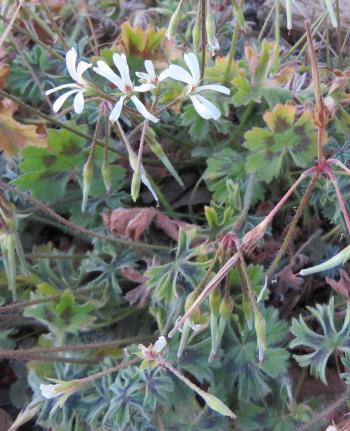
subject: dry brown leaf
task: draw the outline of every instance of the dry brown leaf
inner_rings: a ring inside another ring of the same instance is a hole
[[[340,277],[339,281],[337,281],[329,277],[326,277],[326,282],[339,294],[343,296],[348,299],[349,297],[350,299],[350,278],[346,271],[342,270],[340,270]]]
[[[34,125],[24,125],[16,121],[13,116],[18,107],[15,103],[7,99],[0,101],[0,149],[4,151],[8,156],[17,155],[22,148],[28,146],[43,147],[47,147],[46,136],[38,133],[38,127]]]
[[[136,208],[128,209],[120,208],[107,214],[102,215],[105,226],[117,235],[133,240],[139,240],[144,232],[149,229],[152,222],[154,222],[156,226],[162,230],[173,239],[177,242],[179,227],[183,228],[190,227],[190,225],[181,221],[173,220],[155,208]]]
[[[5,63],[1,63],[3,64],[0,64],[0,89],[3,89],[5,82],[6,79],[9,73],[10,69],[9,70],[9,65]]]

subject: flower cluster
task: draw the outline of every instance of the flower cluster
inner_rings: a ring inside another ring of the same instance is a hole
[[[203,118],[217,120],[221,114],[218,108],[211,102],[204,97],[200,93],[210,90],[229,95],[231,90],[221,85],[200,85],[201,81],[199,64],[196,56],[192,53],[184,54],[184,60],[189,70],[177,65],[171,65],[157,76],[152,60],[146,60],[144,64],[146,72],[135,72],[140,81],[140,85],[134,85],[131,79],[127,60],[125,54],[113,54],[113,61],[118,72],[113,71],[111,67],[101,60],[97,61],[97,65],[92,70],[112,83],[118,91],[115,95],[117,101],[110,114],[109,118],[111,122],[117,121],[126,102],[130,100],[138,112],[146,119],[155,123],[160,120],[152,114],[137,96],[137,94],[155,90],[165,79],[170,78],[187,84],[183,93],[184,97],[189,98],[198,114]],[[93,94],[95,86],[81,76],[93,65],[84,61],[77,62],[77,51],[72,47],[66,54],[66,64],[68,72],[75,82],[58,86],[47,91],[47,95],[68,87],[70,90],[59,96],[53,105],[54,112],[58,112],[68,97],[75,94],[73,103],[74,111],[78,114],[82,113],[84,106],[84,93],[89,92]]]

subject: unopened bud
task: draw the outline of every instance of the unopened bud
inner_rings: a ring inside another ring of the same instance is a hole
[[[210,1],[207,2],[206,24],[206,29],[208,46],[210,55],[213,56],[215,55],[215,50],[221,49],[220,48],[218,41],[216,37],[216,29],[214,15],[211,9],[210,5]]]
[[[81,210],[84,213],[86,209],[87,203],[88,198],[91,186],[93,175],[93,164],[92,159],[93,158],[89,157],[83,168],[83,194]]]
[[[180,1],[176,9],[171,17],[168,28],[166,33],[166,37],[169,39],[173,39],[174,35],[175,32],[180,20],[181,14],[181,8],[183,1],[184,0],[180,0]]]
[[[218,315],[219,313],[220,306],[221,300],[221,296],[218,288],[212,290],[209,296],[209,304],[211,312],[215,315]]]
[[[259,361],[262,362],[264,358],[264,353],[266,349],[266,325],[265,320],[262,314],[259,310],[255,310],[254,318],[255,332],[256,330],[257,340],[258,351],[259,357]]]
[[[105,188],[108,194],[109,192],[110,194],[111,186],[111,181],[110,168],[109,163],[107,163],[104,161],[101,168],[101,172]]]
[[[198,52],[200,43],[200,15],[198,12],[196,18],[192,32],[193,46],[195,51]]]
[[[219,313],[223,319],[229,319],[232,313],[233,309],[234,302],[231,296],[227,295],[225,295],[220,304],[219,311]]]

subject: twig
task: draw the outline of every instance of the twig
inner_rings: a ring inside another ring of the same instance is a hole
[[[37,199],[24,193],[0,180],[0,188],[7,191],[14,193],[33,204],[36,207],[54,219],[61,224],[73,231],[103,240],[121,244],[131,247],[162,250],[168,250],[168,247],[161,245],[144,243],[139,241],[131,241],[124,239],[109,236],[100,234],[94,232],[74,224],[61,216],[54,211],[49,207]]]

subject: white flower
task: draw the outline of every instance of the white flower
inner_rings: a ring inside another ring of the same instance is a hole
[[[58,396],[60,396],[64,394],[70,394],[76,390],[77,390],[77,385],[76,381],[66,381],[68,382],[57,380],[51,379],[49,380],[53,380],[57,382],[56,384],[40,384],[40,389],[43,396],[48,399],[54,398]]]
[[[167,342],[164,336],[160,336],[155,343],[153,347],[154,351],[157,353],[159,353],[166,347],[167,343]]]
[[[150,91],[157,87],[161,81],[162,81],[168,77],[169,77],[169,68],[168,68],[163,71],[157,77],[154,66],[151,60],[145,60],[144,64],[147,73],[141,72],[136,72],[136,74],[142,83],[142,84],[139,88],[147,88],[149,89],[145,91]]]
[[[200,85],[200,70],[197,58],[193,53],[184,54],[184,59],[187,66],[190,71],[190,73],[184,68],[177,65],[170,65],[168,71],[168,76],[171,78],[188,84],[187,91],[195,109],[200,116],[205,119],[212,119],[217,120],[221,115],[219,109],[212,103],[204,97],[199,94],[204,91],[210,90],[222,93],[227,95],[231,94],[228,88],[218,84],[208,85]]]
[[[48,95],[55,92],[65,88],[72,88],[62,95],[54,102],[53,107],[54,113],[58,112],[68,97],[75,94],[73,106],[74,106],[74,110],[78,115],[83,111],[84,105],[84,99],[83,94],[87,87],[87,83],[82,77],[83,73],[93,65],[81,60],[76,67],[77,57],[77,53],[75,49],[71,48],[66,54],[66,65],[69,73],[72,78],[76,83],[64,84],[49,90],[44,94]]]
[[[45,398],[50,399],[58,397],[57,401],[56,401],[51,410],[51,415],[58,407],[62,407],[66,401],[74,392],[78,390],[80,386],[79,384],[79,380],[65,381],[58,380],[54,379],[49,379],[57,384],[40,384],[40,389],[42,394]]]
[[[120,55],[115,53],[113,56],[113,60],[119,72],[120,76],[119,76],[103,61],[97,61],[97,67],[92,68],[96,73],[102,76],[111,82],[124,94],[115,105],[109,117],[110,121],[116,121],[119,119],[122,108],[126,98],[129,97],[137,110],[143,117],[153,122],[158,122],[159,120],[147,110],[144,104],[136,97],[135,92],[145,92],[150,90],[149,84],[145,84],[140,86],[134,86],[130,78],[129,69],[125,54]]]

